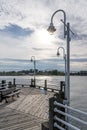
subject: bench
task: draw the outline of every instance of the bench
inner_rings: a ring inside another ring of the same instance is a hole
[[[13,97],[17,95],[18,98],[21,91],[19,90],[21,89],[9,88],[7,89],[0,90],[1,96],[1,102],[4,98],[7,104],[8,100],[6,99],[12,97],[13,100]]]
[[[5,89],[5,87],[0,87],[0,90]]]
[[[12,100],[14,100],[13,96],[14,97],[15,96],[19,97],[20,91],[18,89],[17,91],[13,91],[12,93],[6,95],[5,98],[6,103],[8,103],[7,97],[8,98],[12,97]]]

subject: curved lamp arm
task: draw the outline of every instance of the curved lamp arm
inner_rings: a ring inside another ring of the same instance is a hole
[[[33,58],[35,62],[35,56],[32,56],[31,59],[32,62],[33,60]]]
[[[53,22],[53,18],[56,13],[61,12],[63,13],[64,17],[64,39],[66,35],[66,25],[65,27],[66,23],[66,14],[64,10],[60,9],[56,11],[55,11],[52,16],[51,19],[51,23],[50,23],[52,26]]]
[[[60,55],[59,50],[62,49],[63,51],[63,56],[65,60],[66,55],[65,57],[66,53],[65,55],[65,49],[63,47],[59,47],[57,50],[57,56]]]

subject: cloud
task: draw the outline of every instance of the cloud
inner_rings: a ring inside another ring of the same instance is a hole
[[[8,59],[4,58],[6,59],[0,59],[0,71],[9,71],[16,70],[14,71],[22,70],[26,70],[33,69],[33,65],[30,60],[29,58],[29,60],[25,59]],[[36,68],[40,70],[51,70],[56,69],[60,71],[65,71],[65,62],[63,58],[53,58],[49,59],[45,59],[41,60],[36,59]],[[82,70],[86,70],[87,64],[87,58],[81,58],[83,59],[76,58],[78,59],[71,59],[70,66],[71,69],[69,70],[73,71],[73,70],[77,71]],[[83,66],[84,68],[81,67]],[[78,65],[79,63],[79,67]]]
[[[71,62],[81,62],[82,63],[83,62],[87,62],[87,58],[77,58],[79,59],[75,58],[77,59],[71,59]]]
[[[0,59],[0,72],[1,70],[2,72],[4,67],[4,71],[10,71],[15,70],[15,71],[22,70],[26,70],[33,69],[33,65],[30,60],[24,59],[13,59],[7,58],[9,59],[3,58],[5,59]],[[56,68],[58,68],[59,71],[59,69],[62,70],[61,67],[61,65],[63,69],[64,67],[62,66],[65,66],[61,64],[65,62],[64,61],[60,59],[58,62],[58,59],[51,59],[45,60],[47,59],[40,60],[36,59],[36,68],[40,70],[48,70],[55,69],[53,66],[55,66],[55,62],[56,64]]]
[[[17,25],[8,24],[10,25],[8,27],[7,25],[4,29],[0,29],[0,34],[3,35],[1,34],[11,36],[16,38],[29,36],[30,35],[35,31],[28,28],[23,28]]]
[[[42,51],[47,49],[48,48],[42,49],[44,48],[37,48],[33,47],[32,49],[36,51]]]
[[[52,50],[54,49],[50,47],[48,48],[37,48],[33,47],[32,49],[36,51],[45,51]]]
[[[49,59],[54,58],[52,57],[56,58],[56,56],[57,48],[60,46],[64,47],[66,51],[66,39],[64,39],[63,34],[63,25],[59,19],[63,19],[63,16],[61,12],[55,15],[54,20],[54,24],[57,30],[53,35],[49,35],[47,31],[48,25],[49,27],[50,19],[55,10],[62,9],[66,12],[67,22],[71,22],[70,23],[71,30],[75,33],[74,37],[72,34],[70,34],[71,38],[70,47],[71,59],[83,58],[87,58],[87,41],[87,18],[86,14],[87,10],[87,2],[86,0],[80,1],[82,0],[75,1],[77,0],[63,0],[65,1],[57,0],[54,1],[52,0],[5,0],[0,0],[0,58],[24,59],[30,59],[31,55],[35,55],[36,59],[40,60],[42,59],[46,60],[48,59],[49,65],[48,63],[48,68],[57,67],[56,62],[57,61],[51,60],[53,61],[49,61]],[[63,62],[62,64],[60,63],[61,68],[63,68]],[[80,60],[79,63],[83,63],[83,60]],[[62,59],[62,53],[61,55],[60,59],[61,57]],[[77,65],[76,68],[78,69]],[[53,64],[50,63],[54,62],[53,63]]]
[[[73,54],[72,57],[76,57],[76,58],[80,57],[84,59],[85,58],[87,57],[87,53],[83,53],[85,54]]]

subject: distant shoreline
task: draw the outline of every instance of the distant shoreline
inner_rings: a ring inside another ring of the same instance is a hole
[[[3,76],[32,76],[33,78],[34,75],[0,75],[0,77]],[[64,75],[35,75],[37,76],[66,76]],[[70,76],[87,76],[87,75],[71,75],[70,73]]]
[[[3,71],[4,72],[0,72],[0,76],[33,76],[34,73],[32,69],[28,70],[16,71],[11,71],[7,72]],[[65,73],[61,71],[54,69],[56,70],[50,70],[46,71],[48,70],[43,71],[39,70],[35,70],[36,75],[39,76],[37,75],[44,76],[64,76],[65,74]],[[87,76],[87,71],[80,71],[76,72],[70,72],[70,75],[73,76]]]

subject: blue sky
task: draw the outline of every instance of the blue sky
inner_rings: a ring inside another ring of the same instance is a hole
[[[70,25],[72,30],[75,34],[73,37],[71,34],[70,53],[70,57],[71,61],[70,65],[71,71],[82,70],[87,70],[87,18],[86,14],[87,10],[87,2],[86,0],[80,1],[82,0],[62,0],[64,1],[58,0],[14,0],[0,0],[0,71],[4,71],[15,70],[32,69],[33,67],[32,63],[30,61],[32,55],[35,56],[37,63],[37,68],[40,69],[45,70],[53,69],[64,70],[64,63],[62,51],[62,49],[60,53],[61,53],[60,57],[57,57],[56,52],[57,54],[57,48],[61,46],[65,48],[66,51],[66,39],[63,38],[63,25],[60,21],[61,18],[63,18],[62,13],[57,13],[54,19],[54,23],[57,30],[53,35],[50,35],[47,31],[48,25],[49,27],[50,19],[51,17],[54,12],[59,9],[63,9],[66,13],[67,18],[67,22],[70,22]]]

